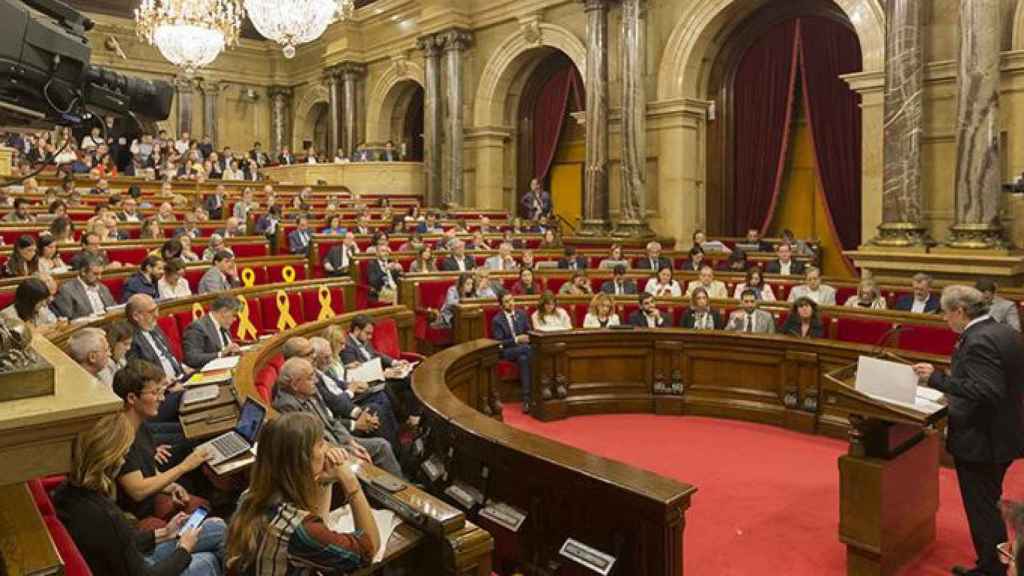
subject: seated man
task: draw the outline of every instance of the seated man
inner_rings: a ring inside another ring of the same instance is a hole
[[[501,294],[506,291],[500,282],[492,282],[490,278],[489,269],[485,267],[474,268],[473,274],[476,282],[476,298],[496,298]]]
[[[213,256],[213,264],[204,274],[200,280],[198,286],[197,294],[217,293],[227,291],[233,289],[238,284],[234,253],[226,251],[221,251]]]
[[[501,271],[518,271],[518,264],[513,255],[513,247],[512,243],[503,240],[499,245],[497,255],[489,257],[485,260],[483,267],[490,270]]]
[[[308,217],[302,215],[298,220],[297,228],[288,235],[289,252],[296,255],[307,255],[311,242],[312,235],[309,226]]]
[[[134,358],[148,361],[160,368],[171,381],[178,381],[195,371],[190,368],[181,364],[171,351],[169,340],[163,331],[157,324],[158,307],[154,299],[147,295],[141,294],[136,294],[128,300],[125,310],[125,315],[128,321],[134,326],[135,330],[131,346],[127,354],[128,358]]]
[[[930,291],[932,280],[928,274],[922,273],[918,273],[913,276],[912,281],[913,293],[900,296],[897,300],[893,309],[895,310],[919,313],[940,313],[940,297]]]
[[[727,323],[726,330],[739,332],[771,334],[775,333],[775,324],[773,316],[769,312],[759,309],[759,302],[757,291],[753,289],[745,289],[741,294],[741,308],[731,313]]]
[[[122,293],[125,301],[135,294],[145,294],[155,299],[159,299],[158,284],[164,273],[164,261],[160,256],[150,255],[143,260],[139,266],[138,271],[128,278],[124,285]]]
[[[587,268],[587,259],[582,256],[578,256],[575,246],[565,246],[563,250],[563,257],[558,260],[558,269],[579,270],[583,270]]]
[[[229,296],[219,296],[212,302],[209,312],[202,317],[194,321],[185,329],[182,338],[184,361],[187,366],[198,370],[214,359],[241,354],[241,347],[231,339],[230,328],[234,322],[241,307],[239,299]]]
[[[665,328],[672,327],[672,321],[668,314],[659,310],[657,306],[655,297],[651,293],[644,292],[639,297],[639,309],[631,313],[628,319],[628,324],[641,328]]]
[[[342,363],[348,368],[353,368],[364,362],[380,358],[387,384],[386,389],[399,421],[404,421],[412,427],[418,426],[422,409],[418,400],[412,392],[409,376],[402,377],[403,373],[408,370],[410,363],[405,360],[395,359],[378,351],[372,342],[375,327],[373,318],[367,315],[357,315],[350,323],[348,336],[340,355]]]
[[[398,477],[402,477],[401,469],[389,443],[381,438],[354,438],[342,421],[334,417],[316,388],[316,372],[311,362],[304,358],[294,357],[285,361],[280,371],[275,387],[274,408],[281,413],[298,412],[306,412],[317,416],[324,424],[324,439],[343,448],[356,458],[372,463]]]
[[[822,283],[820,271],[817,267],[811,266],[807,266],[805,274],[805,284],[803,284],[793,287],[788,296],[789,303],[795,302],[798,298],[805,297],[815,301],[819,305],[828,305],[832,306],[836,305],[836,290],[832,287]]]
[[[105,333],[102,329],[93,327],[84,327],[74,332],[68,340],[66,351],[70,357],[97,380],[111,387],[117,367],[112,359],[110,346]]]
[[[604,293],[617,296],[624,295],[636,295],[638,290],[635,282],[625,277],[626,271],[626,265],[618,264],[613,267],[613,279],[603,282],[600,290]]]
[[[84,254],[78,262],[78,273],[76,278],[67,280],[61,285],[53,302],[53,306],[59,315],[73,320],[94,315],[101,315],[105,313],[107,308],[116,305],[113,297],[108,288],[99,281],[104,267],[97,258],[90,254]]]
[[[475,267],[475,261],[474,257],[466,254],[466,246],[464,241],[457,239],[452,244],[450,249],[452,254],[443,259],[441,266],[441,271],[458,271],[463,272],[471,270]]]
[[[232,216],[227,219],[225,224],[225,228],[219,231],[220,236],[225,239],[244,236],[246,231],[245,228],[241,222],[237,217]]]
[[[1020,319],[1016,303],[996,295],[997,285],[992,279],[981,279],[976,282],[976,287],[982,294],[989,307],[989,316],[998,322],[1004,323],[1014,328],[1017,332],[1021,331]]]
[[[323,267],[329,277],[342,277],[348,274],[350,264],[355,255],[360,254],[360,249],[356,242],[354,234],[349,230],[344,236],[342,242],[331,247],[324,259],[323,263]]]
[[[793,251],[792,246],[787,243],[780,243],[776,249],[777,255],[777,259],[769,262],[765,269],[765,274],[792,275],[799,275],[804,273],[804,263],[792,259]]]
[[[498,299],[502,311],[492,318],[491,334],[493,339],[500,342],[502,358],[514,362],[518,365],[521,388],[522,404],[522,413],[529,413],[531,409],[531,386],[532,382],[531,371],[531,362],[533,354],[528,333],[531,329],[530,322],[526,314],[522,311],[516,309],[514,296],[509,293],[503,293]]]
[[[686,292],[686,297],[691,297],[694,291],[698,288],[704,288],[710,298],[717,299],[721,299],[728,298],[728,291],[723,281],[714,279],[714,269],[708,264],[703,264],[699,272],[698,279],[689,283]]]
[[[390,249],[386,243],[377,247],[377,258],[369,262],[367,269],[367,282],[370,288],[369,295],[371,299],[383,302],[395,303],[397,299],[398,282],[403,272],[403,268],[399,262],[390,260]]]
[[[661,255],[662,247],[660,243],[656,241],[652,241],[647,244],[646,249],[647,255],[637,260],[636,268],[655,272],[666,266],[672,269],[672,263],[670,258]]]

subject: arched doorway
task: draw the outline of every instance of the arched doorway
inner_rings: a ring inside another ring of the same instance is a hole
[[[412,80],[404,80],[395,85],[385,102],[384,110],[386,115],[389,110],[391,115],[386,119],[387,139],[393,142],[398,150],[403,151],[405,160],[418,162],[423,160],[424,134],[424,90],[420,84]]]
[[[331,157],[332,152],[328,150],[329,109],[327,102],[316,102],[311,107],[306,115],[306,124],[304,128],[302,146],[303,153],[305,153],[311,146],[315,148],[318,154],[326,154]]]

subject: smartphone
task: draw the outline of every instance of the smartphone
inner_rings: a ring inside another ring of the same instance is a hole
[[[181,527],[178,532],[178,536],[185,532],[199,527],[209,514],[209,512],[207,508],[200,506],[193,512]]]

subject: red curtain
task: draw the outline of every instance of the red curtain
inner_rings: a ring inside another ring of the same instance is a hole
[[[839,76],[862,70],[861,52],[858,39],[854,33],[841,23],[822,17],[806,17],[799,20],[800,61],[804,103],[815,147],[817,172],[823,189],[832,226],[843,249],[855,249],[861,242],[861,119],[860,98]]]
[[[566,62],[565,66],[554,73],[539,92],[533,111],[533,144],[535,177],[541,181],[545,180],[554,161],[565,120],[571,101],[575,104],[575,110],[582,109],[580,90],[581,81],[574,65],[570,62]]]
[[[739,64],[734,77],[734,183],[733,222],[735,235],[744,236],[749,228],[764,229],[771,220],[782,183],[794,106],[794,88],[797,70],[796,21],[792,20],[773,28],[746,51]]]

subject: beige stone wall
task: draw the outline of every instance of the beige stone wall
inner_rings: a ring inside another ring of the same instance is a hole
[[[474,29],[474,44],[466,54],[464,87],[466,107],[465,183],[468,202],[488,208],[512,207],[515,191],[526,184],[515,181],[515,113],[523,83],[539,60],[556,48],[567,53],[583,72],[585,16],[579,0],[383,0],[356,13],[355,21],[334,25],[319,42],[302,48],[294,61],[284,61],[274,45],[246,42],[220,58],[203,76],[229,83],[221,98],[221,139],[232,147],[247,147],[254,137],[269,140],[269,106],[265,88],[274,83],[296,87],[293,98],[293,144],[309,137],[307,113],[312,105],[327,98],[319,79],[322,68],[348,59],[368,64],[360,93],[361,138],[376,143],[395,136],[393,118],[408,82],[423,82],[423,55],[414,47],[417,36],[456,25]],[[708,74],[724,38],[748,15],[771,0],[649,0],[647,65],[648,111],[648,204],[653,225],[660,233],[685,238],[704,223],[706,157],[705,134],[712,95],[708,94]],[[942,239],[952,219],[955,148],[956,68],[959,0],[932,0],[928,3],[925,53],[927,57],[924,159],[925,212],[934,237]],[[864,238],[872,237],[881,216],[881,153],[884,14],[881,0],[835,0],[854,25],[862,45],[865,69],[847,80],[863,95],[864,199]],[[1005,82],[1002,105],[1005,180],[1024,171],[1024,118],[1024,12],[1017,0],[1003,0],[1005,29],[999,31],[1004,49]],[[135,41],[129,22],[100,17],[101,25],[93,35],[96,47],[108,33],[118,36],[131,61],[121,62],[99,47],[97,61],[136,73],[168,75],[172,72],[153,50]],[[613,4],[609,25],[611,132],[610,190],[613,217],[617,211],[619,188],[619,8]],[[253,102],[242,101],[240,89],[254,87],[262,97]],[[195,108],[197,121],[202,121],[201,104]]]

